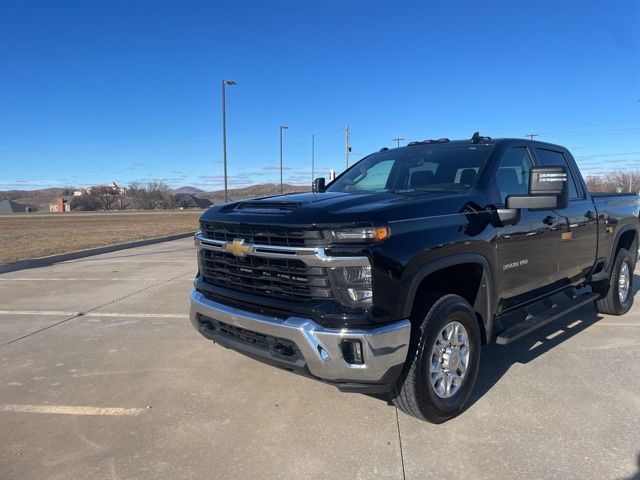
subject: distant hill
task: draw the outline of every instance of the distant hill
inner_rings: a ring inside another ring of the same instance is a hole
[[[0,191],[0,200],[6,199],[15,200],[19,200],[22,204],[27,205],[35,211],[49,211],[49,204],[55,203],[55,198],[61,195],[64,189],[62,188],[47,188],[36,190],[18,190]],[[259,184],[241,188],[229,189],[229,201],[238,200],[256,197],[272,196],[280,194],[280,184],[267,183],[265,184]],[[192,186],[183,186],[172,190],[173,194],[190,194],[199,198],[211,200],[214,204],[224,202],[224,190],[219,190],[208,192]],[[283,189],[284,193],[290,193],[310,191],[311,187],[308,185],[298,185],[284,184]]]
[[[64,188],[52,187],[48,188],[33,190],[16,190],[0,191],[0,199],[26,199],[33,198],[50,197],[52,199],[61,194]]]
[[[201,189],[191,186],[183,186],[172,190],[173,193],[181,193],[196,194],[200,194],[205,193],[205,191]]]
[[[266,183],[268,184],[261,184],[235,189],[228,189],[229,201],[238,200],[256,197],[271,196],[280,194],[280,184]],[[202,194],[198,194],[199,197],[210,199],[215,203],[219,203],[224,201],[224,189],[211,192],[207,192]],[[307,185],[299,185],[283,184],[283,193],[307,192],[311,190],[311,187]]]

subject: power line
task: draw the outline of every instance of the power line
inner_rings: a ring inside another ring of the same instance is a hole
[[[538,137],[540,135],[536,134],[533,134],[531,133],[524,136],[530,137],[528,138],[533,141],[534,137]]]
[[[400,145],[400,141],[406,140],[404,139],[406,138],[398,137],[396,138],[395,138],[392,140],[397,142],[397,146],[399,149]]]

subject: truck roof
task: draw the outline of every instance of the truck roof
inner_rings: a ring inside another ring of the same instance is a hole
[[[410,148],[417,145],[472,145],[476,144],[487,145],[501,145],[506,143],[517,142],[533,146],[546,147],[550,147],[558,149],[566,150],[566,148],[559,145],[537,140],[518,138],[501,138],[481,137],[479,136],[476,138],[469,139],[451,140],[444,138],[430,140],[414,141],[410,142],[405,146],[394,148],[383,148],[383,150],[388,150]]]

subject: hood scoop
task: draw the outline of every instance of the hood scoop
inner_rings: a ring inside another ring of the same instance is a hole
[[[271,214],[286,214],[298,208],[302,205],[300,202],[284,202],[262,201],[250,201],[239,203],[234,210],[246,213]]]

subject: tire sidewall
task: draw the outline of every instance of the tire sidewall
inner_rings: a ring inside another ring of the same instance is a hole
[[[612,297],[616,307],[620,314],[625,313],[630,309],[633,304],[634,292],[634,263],[628,251],[624,249],[621,249],[618,254],[615,263],[614,274],[611,279],[610,286]],[[629,273],[629,290],[626,298],[624,302],[621,302],[619,296],[619,278],[623,263],[628,263]]]
[[[420,380],[417,385],[419,392],[419,398],[424,399],[423,406],[424,410],[435,410],[434,413],[445,420],[455,415],[460,411],[470,395],[474,385],[478,370],[480,357],[480,333],[477,319],[473,311],[466,301],[459,297],[452,297],[451,299],[441,304],[436,303],[423,321],[427,322],[424,339],[420,347],[418,362],[418,374]],[[461,323],[467,331],[469,338],[469,351],[470,365],[461,387],[455,394],[448,398],[441,398],[435,392],[430,380],[431,352],[437,336],[445,325],[454,321]]]

